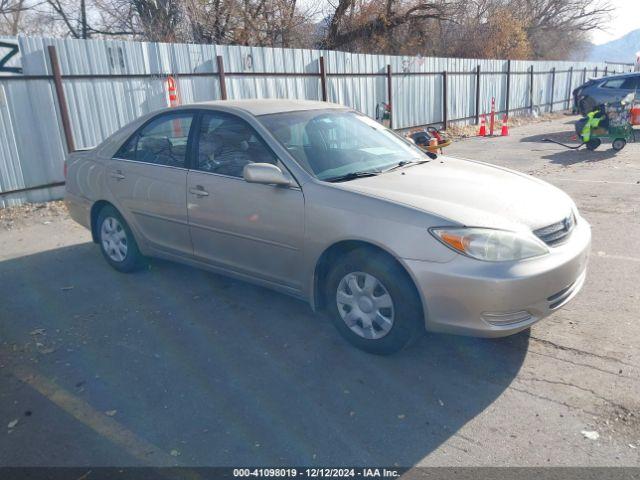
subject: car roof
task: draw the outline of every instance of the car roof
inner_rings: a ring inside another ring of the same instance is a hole
[[[190,106],[207,107],[220,107],[235,108],[243,110],[255,116],[296,111],[328,109],[346,109],[347,107],[338,104],[327,102],[303,100],[275,99],[247,99],[243,100],[224,100],[201,102],[193,104]],[[190,105],[182,105],[182,107],[189,107]]]
[[[629,77],[638,76],[640,75],[640,72],[628,72],[619,74],[611,75],[606,75],[608,76],[598,78],[597,80],[607,80],[619,78],[625,78]]]

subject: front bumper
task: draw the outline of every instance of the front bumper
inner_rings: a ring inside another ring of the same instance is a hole
[[[547,255],[518,262],[483,262],[460,255],[450,262],[438,263],[413,260],[403,260],[418,286],[425,310],[425,322],[427,330],[486,337],[497,337],[510,335],[527,328],[569,302],[579,291],[584,283],[591,241],[591,230],[586,220],[580,218],[572,234],[564,244],[550,248],[551,252]]]

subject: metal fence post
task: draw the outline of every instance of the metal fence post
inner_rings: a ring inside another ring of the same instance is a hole
[[[443,90],[442,88],[443,96],[442,100],[443,104],[443,130],[446,130],[448,126],[448,77],[446,69],[442,74]]]
[[[393,109],[392,86],[392,68],[389,63],[387,66],[387,95],[388,99],[389,117],[389,128],[393,128]]]
[[[531,113],[533,112],[534,106],[534,65],[530,65],[530,80],[529,84],[530,108]]]
[[[571,103],[572,94],[573,76],[573,66],[571,66],[569,70],[569,77],[567,101],[567,109],[570,107]]]
[[[56,92],[61,119],[67,147],[67,152],[71,153],[75,151],[75,146],[67,104],[63,86],[59,62],[55,46],[48,46],[48,50],[49,58],[54,79],[54,84]]]
[[[476,68],[476,85],[475,108],[475,122],[478,126],[480,122],[480,105],[481,85],[480,83],[481,79],[481,67],[479,63]]]
[[[554,112],[553,111],[554,105],[554,97],[556,70],[554,66],[551,71],[552,76],[551,81],[551,96],[550,109],[550,113]]]
[[[326,102],[328,98],[327,93],[327,80],[325,66],[324,57],[320,55],[319,60],[319,66],[321,86],[322,101]]]
[[[220,98],[223,100],[227,100],[227,95],[226,80],[224,67],[223,60],[222,56],[219,55],[216,57],[217,61],[217,65],[219,82],[220,90]]]
[[[511,60],[507,60],[507,69],[506,76],[507,74],[506,85],[506,95],[505,108],[507,117],[509,116],[510,104],[510,100],[511,78]]]

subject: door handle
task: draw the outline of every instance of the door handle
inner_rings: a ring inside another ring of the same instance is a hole
[[[113,172],[111,172],[110,176],[115,179],[118,180],[122,180],[126,177],[122,174],[122,171],[121,170],[117,170]]]
[[[200,185],[198,185],[194,188],[190,188],[189,191],[190,193],[200,197],[204,196],[208,196],[210,194]]]

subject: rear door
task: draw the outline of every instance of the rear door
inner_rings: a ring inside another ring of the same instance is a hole
[[[243,119],[228,113],[208,111],[201,114],[194,140],[194,164],[188,175],[187,188],[189,223],[195,256],[206,262],[235,272],[270,281],[294,290],[301,289],[301,266],[304,231],[304,194],[292,178],[292,186],[279,186],[249,183],[242,178],[243,167],[248,163],[255,162],[276,164],[286,173],[286,169],[256,131]]]
[[[640,75],[635,75],[626,78],[625,82],[623,83],[622,88],[625,92],[625,96],[629,93],[635,93],[635,97],[640,100],[639,94],[640,86]]]
[[[606,103],[614,103],[620,101],[634,89],[628,87],[635,84],[633,77],[619,77],[617,78],[612,78],[601,83],[597,90],[597,93],[595,97],[596,103],[598,105]]]
[[[126,218],[151,247],[170,253],[186,254],[191,255],[193,252],[188,228],[186,202],[187,156],[190,146],[190,131],[194,116],[194,112],[184,111],[165,113],[153,118],[139,129],[119,150],[110,163],[107,173],[107,182]]]

